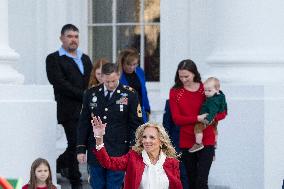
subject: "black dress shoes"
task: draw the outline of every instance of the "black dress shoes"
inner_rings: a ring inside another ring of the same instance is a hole
[[[61,168],[60,171],[61,176],[64,177],[69,178],[70,174],[69,172],[69,168]]]
[[[82,189],[82,184],[71,184],[71,189]]]

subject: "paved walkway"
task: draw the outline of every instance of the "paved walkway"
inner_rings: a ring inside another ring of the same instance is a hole
[[[83,184],[83,189],[92,189],[88,183],[87,180],[87,170],[86,165],[80,165],[80,170],[82,174]],[[60,174],[57,174],[57,181],[58,183],[61,187],[61,189],[71,189],[71,187],[68,180],[66,178],[62,178]],[[209,189],[230,189],[230,188],[226,186],[221,186],[211,185],[210,184]]]
[[[87,168],[86,164],[82,164],[84,165],[80,165],[80,171],[82,174],[83,185],[83,189],[92,189],[89,184],[87,180],[88,176],[87,172]],[[61,186],[61,189],[71,189],[71,187],[68,179],[67,179],[63,177],[62,178],[60,174],[57,174],[57,184]]]
[[[56,145],[57,151],[57,157],[62,153],[63,153],[66,147],[67,142],[66,139],[63,128],[60,126],[58,126],[57,129],[57,138]],[[83,189],[91,189],[91,188],[87,181],[88,176],[87,171],[87,164],[82,164],[84,165],[80,165],[80,171],[82,174],[83,185]],[[71,189],[71,184],[70,186],[69,180],[63,177],[62,178],[60,174],[57,174],[57,183],[59,186],[58,185],[58,189],[59,189],[60,185],[62,189]]]

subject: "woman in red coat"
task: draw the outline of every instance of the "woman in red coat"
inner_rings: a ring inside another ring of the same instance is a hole
[[[180,180],[179,167],[179,163],[176,157],[176,152],[171,143],[169,137],[165,131],[163,126],[157,125],[159,124],[146,123],[140,126],[136,131],[136,144],[127,154],[119,157],[109,157],[107,151],[104,147],[103,141],[103,137],[106,125],[102,123],[101,119],[98,117],[93,117],[92,123],[93,127],[94,136],[96,140],[96,147],[93,151],[102,166],[108,169],[126,171],[124,182],[124,189],[169,189],[182,189],[182,185]]]
[[[182,150],[182,161],[185,163],[189,180],[189,189],[208,189],[208,176],[215,152],[215,137],[213,125],[209,125],[203,132],[204,136],[203,139],[204,149],[201,150],[195,153],[189,153],[188,149],[192,147],[195,143],[194,125],[198,122],[203,122],[207,114],[198,115],[205,98],[204,90],[200,75],[195,64],[192,60],[187,59],[180,62],[177,69],[175,77],[175,83],[170,92],[170,98],[169,98],[172,117],[176,125],[180,127],[180,147]],[[215,120],[217,121],[224,118],[226,116],[226,112],[224,112],[216,115]]]

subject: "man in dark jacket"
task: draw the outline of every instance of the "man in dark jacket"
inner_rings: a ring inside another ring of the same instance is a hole
[[[57,119],[59,124],[62,124],[67,138],[68,145],[64,153],[59,156],[57,160],[57,172],[62,174],[62,176],[66,176],[70,181],[72,188],[73,189],[81,188],[81,175],[79,171],[78,164],[76,157],[76,134],[79,116],[82,104],[83,92],[87,87],[92,67],[91,59],[85,54],[78,50],[79,40],[79,31],[77,27],[71,24],[67,24],[62,27],[60,39],[62,43],[62,47],[57,51],[48,55],[46,59],[46,71],[49,82],[53,85],[55,98],[57,105]]]
[[[138,126],[143,123],[141,106],[140,106],[137,93],[131,88],[119,83],[119,76],[120,76],[117,65],[110,63],[108,63],[102,66],[102,76],[103,84],[101,84],[92,88],[88,89],[84,95],[83,104],[79,123],[77,142],[77,158],[81,164],[87,160],[90,174],[90,183],[93,189],[103,189],[107,188],[116,189],[120,189],[124,178],[124,172],[120,171],[112,171],[104,168],[100,165],[92,151],[96,146],[93,132],[91,122],[93,116],[99,116],[107,125],[104,137],[104,144],[110,156],[120,156],[125,154],[129,151],[129,147],[134,144],[135,132]],[[85,154],[87,150],[87,158]]]

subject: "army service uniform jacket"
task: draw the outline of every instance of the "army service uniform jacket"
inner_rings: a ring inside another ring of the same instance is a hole
[[[77,153],[85,153],[87,149],[87,157],[88,163],[93,165],[98,163],[92,150],[95,146],[95,140],[91,123],[92,116],[99,116],[106,125],[106,131],[104,137],[104,144],[108,153],[112,156],[120,156],[126,154],[129,150],[129,146],[134,145],[135,133],[137,127],[143,124],[141,106],[140,106],[137,93],[130,87],[120,84],[113,93],[110,99],[106,102],[104,91],[104,85],[102,84],[86,90],[83,99],[83,104],[80,116],[77,138]]]

